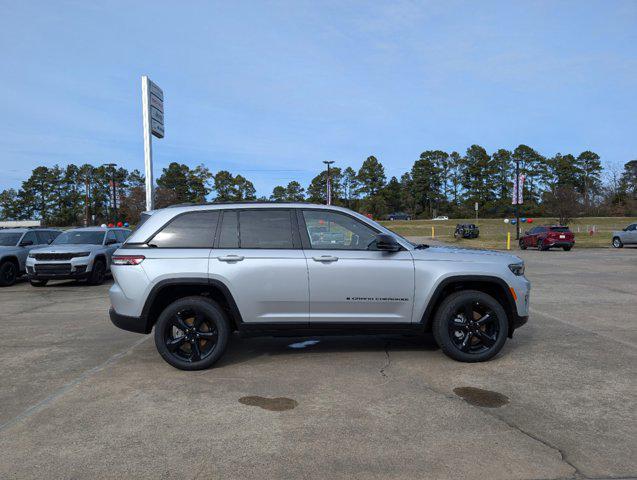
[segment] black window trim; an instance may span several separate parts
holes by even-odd
[[[381,250],[355,249],[329,249],[323,248],[317,249],[313,248],[307,231],[307,227],[303,213],[303,211],[313,211],[334,213],[346,216],[366,227],[379,234],[384,232],[354,216],[342,211],[327,209],[315,208],[297,207],[297,219],[301,236],[304,251],[305,250],[322,250],[345,251],[372,252],[377,252]],[[406,250],[401,244],[401,251]]]
[[[217,226],[217,230],[215,236],[213,249],[234,250],[303,250],[297,217],[294,213],[295,208],[282,208],[264,207],[262,208],[240,208],[220,209],[221,214]],[[264,211],[262,210],[273,211],[287,211],[290,217],[291,231],[292,248],[284,247],[274,248],[276,247],[261,248],[257,247],[245,248],[241,247],[241,217],[240,212],[245,211]],[[238,247],[219,247],[221,229],[224,213],[236,212],[237,216],[237,229]]]

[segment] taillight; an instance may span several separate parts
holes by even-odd
[[[146,257],[142,255],[114,255],[112,258],[112,265],[139,265]]]

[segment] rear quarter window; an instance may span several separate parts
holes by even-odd
[[[549,229],[553,232],[568,232],[570,231],[568,227],[552,227]]]
[[[208,211],[189,212],[179,215],[171,220],[148,241],[148,245],[160,248],[212,248],[219,215],[219,211],[214,210]]]

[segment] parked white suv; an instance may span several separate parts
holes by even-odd
[[[300,204],[255,203],[184,206],[147,212],[141,225],[112,257],[112,271],[115,281],[110,290],[112,323],[123,329],[148,334],[155,326],[155,344],[163,359],[179,369],[192,370],[210,367],[222,355],[232,330],[244,335],[308,336],[347,333],[414,333],[431,331],[444,353],[457,360],[471,362],[488,360],[497,354],[516,328],[527,322],[530,285],[524,275],[524,263],[515,256],[495,252],[415,245],[364,216],[340,207]]]

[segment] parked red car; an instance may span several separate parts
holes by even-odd
[[[533,228],[525,233],[519,240],[520,249],[524,250],[529,247],[536,247],[540,250],[547,250],[553,247],[563,248],[565,251],[569,251],[575,245],[574,235],[567,226],[539,226]]]

